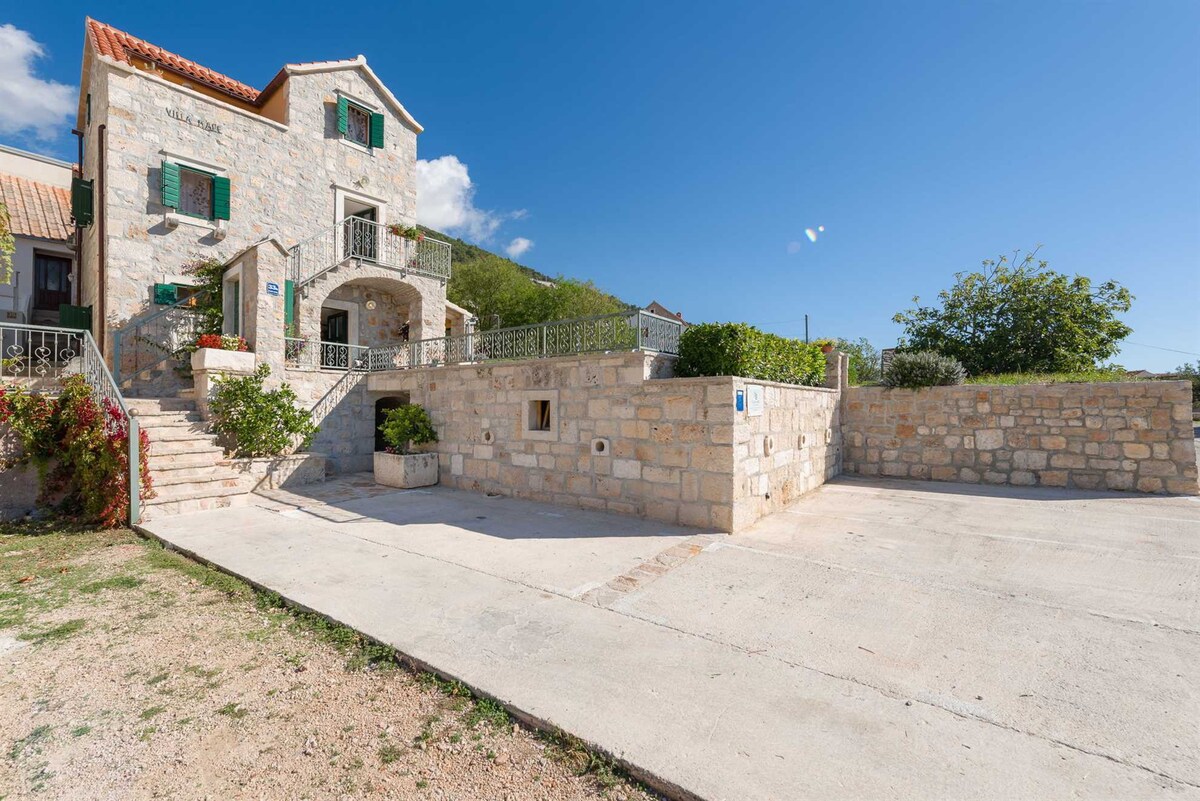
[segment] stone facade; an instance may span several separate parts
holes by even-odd
[[[1197,467],[1191,419],[1190,385],[1183,381],[1088,384],[941,387],[922,390],[854,388],[847,392],[842,424],[846,443],[843,467],[852,473],[959,482],[1197,494]]]
[[[85,47],[83,92],[90,97],[90,120],[81,113],[79,128],[85,132],[84,178],[95,180],[97,222],[84,231],[81,277],[82,303],[103,311],[96,338],[111,356],[113,331],[157,311],[151,292],[154,283],[189,283],[180,267],[199,256],[231,263],[251,245],[271,239],[284,249],[331,227],[346,215],[349,202],[375,206],[378,223],[414,224],[416,207],[416,142],[419,129],[399,113],[360,61],[290,71],[262,110],[168,79],[153,70],[136,68],[101,55]],[[162,161],[194,166],[231,180],[230,220],[220,222],[184,218],[161,204]],[[256,353],[281,347],[284,294],[267,294],[265,283],[285,281],[286,257],[264,255],[244,265],[243,302],[254,311],[245,315],[248,339],[254,338]],[[410,324],[412,338],[442,336],[445,323],[445,288],[441,280],[398,280],[394,286],[409,293],[403,312],[417,311]],[[364,148],[345,141],[337,131],[336,106],[340,94],[384,114],[384,147]],[[298,296],[299,317],[305,338],[319,336],[320,302],[356,275],[344,270],[335,282],[326,280],[320,290]],[[279,319],[278,336],[250,326],[251,317]]]

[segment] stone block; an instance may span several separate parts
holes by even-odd
[[[999,449],[1004,446],[1004,432],[999,429],[982,429],[974,432],[975,446],[977,450],[991,451]]]

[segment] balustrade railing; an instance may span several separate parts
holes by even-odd
[[[682,326],[680,322],[644,311],[633,310],[614,314],[476,332],[452,337],[442,337],[374,347],[291,338],[285,339],[285,365],[293,369],[314,369],[355,370],[369,372],[498,360],[517,360],[599,352],[639,350],[677,355]]]
[[[136,524],[140,518],[140,434],[137,419],[130,415],[124,399],[95,342],[89,331],[54,327],[25,325],[0,322],[0,384],[13,383],[53,394],[61,389],[64,379],[72,375],[82,375],[98,408],[108,413],[105,419],[110,431],[115,433],[117,428],[128,432],[128,470],[130,525]]]
[[[186,348],[195,343],[199,334],[200,316],[195,304],[206,299],[207,293],[202,291],[139,320],[132,320],[122,329],[114,331],[114,343],[113,358],[115,376],[118,383],[145,370],[155,367],[170,359],[180,359]]]
[[[448,280],[451,274],[451,248],[448,243],[428,237],[413,239],[391,231],[393,227],[357,217],[348,217],[332,227],[291,247],[289,261],[289,277],[298,288],[349,259],[354,259],[424,276]]]

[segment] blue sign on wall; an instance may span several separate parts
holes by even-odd
[[[745,410],[745,395],[744,390],[736,390],[736,411],[741,412]]]
[[[280,296],[280,285],[275,282],[266,282],[266,290],[268,295],[276,296]]]

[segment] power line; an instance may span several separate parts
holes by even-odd
[[[1196,356],[1200,356],[1200,353],[1196,352],[1181,350],[1159,346],[1129,341],[1122,344],[1127,344],[1180,354]]]

